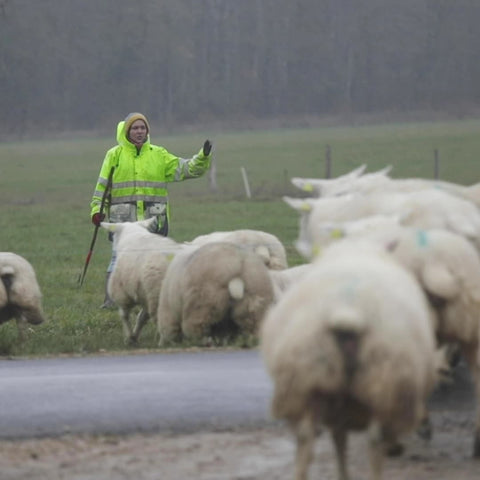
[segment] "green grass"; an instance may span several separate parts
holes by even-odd
[[[470,120],[447,123],[413,123],[352,127],[293,129],[208,135],[214,141],[218,191],[210,193],[207,177],[170,185],[172,221],[170,236],[180,242],[211,231],[244,228],[262,229],[278,236],[286,246],[290,265],[303,262],[293,246],[297,233],[298,215],[281,201],[281,196],[301,194],[289,183],[290,176],[324,177],[326,170],[325,150],[328,144],[331,148],[332,176],[343,174],[365,162],[371,172],[387,165],[393,165],[392,175],[396,177],[434,177],[434,149],[438,150],[440,162],[440,178],[464,184],[474,183],[480,179],[480,120]],[[30,329],[25,345],[18,345],[14,321],[0,326],[0,355],[82,354],[103,351],[119,351],[124,349],[121,324],[116,311],[105,311],[98,308],[103,299],[105,271],[110,255],[110,245],[104,232],[100,231],[84,284],[80,289],[76,283],[85,261],[93,232],[89,217],[89,202],[105,151],[112,145],[111,139],[74,139],[67,141],[8,143],[0,144],[0,251],[13,251],[27,258],[35,268],[44,298],[44,308],[49,321]],[[178,155],[188,157],[199,149],[207,135],[193,134],[152,139]],[[151,322],[142,333],[138,348],[155,349],[155,326]],[[240,168],[246,168],[253,199],[246,199]]]

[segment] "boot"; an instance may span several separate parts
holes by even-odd
[[[105,297],[103,303],[100,307],[102,309],[109,309],[114,308],[115,305],[113,301],[110,297],[108,293],[108,284],[111,273],[107,272],[105,284]]]

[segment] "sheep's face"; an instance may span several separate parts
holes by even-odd
[[[10,304],[0,309],[0,324],[4,323],[12,319],[19,319],[25,323],[29,323],[33,325],[37,325],[44,322],[44,318],[43,313],[41,309],[35,307],[27,308],[22,308],[15,305]]]
[[[0,310],[0,324],[4,323],[11,319],[15,317],[15,313],[12,308],[11,305],[4,305]]]

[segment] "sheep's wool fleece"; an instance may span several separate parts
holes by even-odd
[[[333,394],[345,390],[353,397],[370,408],[379,419],[395,419],[395,429],[399,432],[412,429],[422,414],[422,404],[435,382],[434,365],[434,336],[425,296],[413,276],[392,261],[377,254],[343,252],[342,256],[326,257],[316,263],[314,269],[288,290],[279,302],[270,310],[263,323],[261,331],[261,349],[267,368],[274,380],[275,390],[272,406],[273,415],[279,418],[297,417],[307,407],[309,394],[316,391]],[[337,327],[355,329],[363,335],[356,360],[358,367],[352,380],[346,380],[343,359],[331,330]],[[413,407],[405,411],[406,403]]]

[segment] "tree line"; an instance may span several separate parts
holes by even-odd
[[[480,43],[480,1],[474,0],[251,0],[0,0],[0,125],[3,133],[91,130],[109,128],[130,111],[143,111],[154,122],[167,126],[217,120],[222,122],[290,116],[425,110],[470,110],[480,103],[480,63],[477,56]]]

